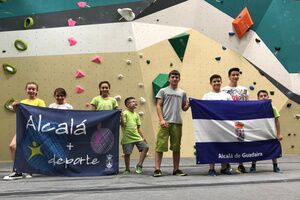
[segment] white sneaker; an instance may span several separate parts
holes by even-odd
[[[23,173],[23,177],[26,178],[32,178],[32,174]]]
[[[22,173],[14,172],[12,172],[12,173],[4,177],[3,176],[3,180],[13,180],[20,179],[24,178]]]

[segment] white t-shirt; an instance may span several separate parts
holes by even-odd
[[[232,97],[227,93],[220,91],[222,92],[215,93],[217,92],[209,92],[205,94],[204,95],[202,99],[203,100],[232,100]]]
[[[249,93],[246,87],[240,86],[234,87],[226,86],[222,88],[221,91],[225,92],[231,95],[231,96],[234,101],[247,101],[249,98]]]
[[[62,109],[73,109],[72,105],[71,105],[67,103],[61,104],[53,103],[49,105],[49,108]]]

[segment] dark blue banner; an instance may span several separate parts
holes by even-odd
[[[98,111],[64,110],[37,107],[20,104],[17,110],[17,148],[14,168],[19,172],[50,175],[75,176],[96,176],[117,174],[119,166],[119,130],[120,110]]]

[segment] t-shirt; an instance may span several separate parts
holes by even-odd
[[[273,108],[272,106],[273,110],[274,118],[279,118],[280,116],[280,115],[277,109],[275,109],[277,108],[273,106]]]
[[[248,100],[249,93],[246,87],[240,86],[234,87],[228,86],[221,88],[221,91],[225,92],[231,95],[233,100],[236,101],[244,101]]]
[[[62,109],[73,109],[72,105],[71,105],[67,103],[61,104],[53,103],[49,105],[49,108]]]
[[[33,106],[45,107],[46,106],[45,102],[41,99],[37,98],[33,99],[25,99],[20,101],[20,103],[21,103]]]
[[[204,95],[202,99],[205,100],[232,100],[232,97],[227,93],[220,91],[222,92],[215,93],[217,92],[209,92]]]
[[[128,110],[126,110],[123,112],[123,116],[125,127],[122,127],[123,134],[122,137],[121,144],[127,144],[140,141],[143,141],[143,139],[140,135],[137,128],[141,125],[141,122],[140,117],[136,112],[132,112]]]
[[[181,111],[182,113],[182,106],[186,101],[187,97],[185,91],[182,91],[184,90],[178,88],[174,89],[169,86],[164,88],[160,89],[156,96],[157,99],[162,99],[163,103],[162,109],[162,113],[163,117],[166,121],[166,122],[171,123],[182,124]]]
[[[117,108],[118,106],[118,104],[115,98],[109,97],[107,99],[103,99],[102,96],[97,96],[92,99],[91,104],[95,106],[96,108],[96,110],[112,110]]]

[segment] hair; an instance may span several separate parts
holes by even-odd
[[[231,74],[231,72],[236,71],[240,73],[240,69],[235,67],[236,68],[233,68],[229,69],[228,74],[229,77]]]
[[[213,79],[218,78],[220,78],[222,81],[222,77],[221,76],[217,74],[213,74],[210,78],[210,83],[211,83]]]
[[[127,108],[127,105],[128,101],[133,100],[131,99],[135,99],[135,97],[129,97],[125,99],[124,102],[124,103]]]
[[[101,81],[99,84],[99,88],[101,88],[102,84],[107,84],[110,90],[111,87],[109,81]],[[101,92],[100,90],[100,94],[101,96]]]
[[[178,75],[180,78],[180,72],[176,70],[172,70],[169,74],[168,76],[170,79],[171,75]]]
[[[25,86],[25,91],[27,89],[28,85],[32,84],[36,86],[38,92],[38,84],[35,82],[30,81],[32,82],[27,82]]]
[[[53,95],[54,95],[54,96],[58,94],[59,95],[63,95],[65,98],[67,95],[67,94],[64,88],[56,88]]]
[[[259,90],[257,94],[257,98],[259,98],[260,93],[267,93],[265,94],[269,95],[267,91],[265,90]]]

